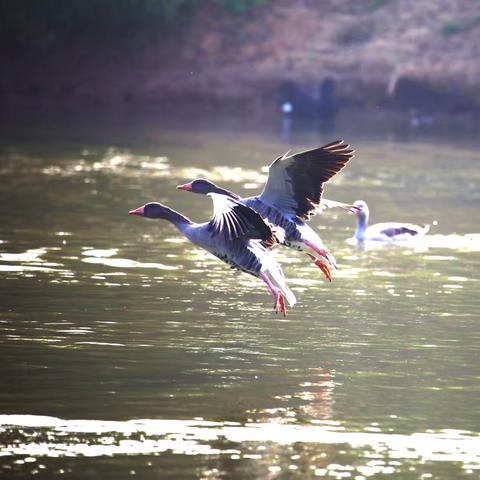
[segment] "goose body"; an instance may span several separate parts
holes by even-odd
[[[388,222],[380,223],[368,226],[369,214],[369,209],[367,203],[361,200],[357,200],[353,204],[356,208],[355,212],[357,216],[357,225],[354,237],[359,242],[367,241],[390,242],[396,242],[409,241],[416,237],[425,235],[429,230],[429,225],[418,225],[409,223],[393,222]]]
[[[287,285],[282,269],[262,242],[272,242],[272,230],[263,220],[259,214],[234,199],[215,193],[210,193],[214,206],[214,216],[209,222],[201,223],[195,223],[186,217],[160,203],[151,202],[128,213],[134,215],[139,215],[149,218],[164,219],[174,224],[183,235],[194,244],[208,251],[232,267],[260,278],[266,283],[275,298],[274,311],[286,314],[285,298],[291,307],[296,303],[295,297]]]
[[[282,243],[286,246],[306,253],[309,257],[323,272],[329,281],[332,281],[329,265],[336,268],[336,263],[334,258],[325,246],[319,236],[306,222],[314,215],[325,208],[340,207],[346,210],[351,210],[352,206],[322,198],[324,184],[340,171],[353,156],[353,151],[344,141],[339,140],[318,148],[295,154],[279,157],[270,165],[268,179],[262,193],[254,197],[241,198],[234,193],[224,189],[207,180],[199,179],[177,187],[191,192],[205,194],[216,192],[237,200],[257,212],[270,223],[283,229],[286,235]]]

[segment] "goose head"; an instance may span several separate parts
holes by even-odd
[[[360,218],[364,218],[368,219],[369,214],[369,210],[368,206],[366,202],[362,200],[358,200],[353,203],[353,205],[355,208],[354,213]]]
[[[365,240],[365,233],[367,226],[368,222],[369,210],[367,204],[362,200],[358,200],[353,203],[354,208],[356,209],[355,213],[357,217],[357,226],[354,237],[359,241]]]
[[[183,184],[176,187],[178,189],[189,191],[193,193],[197,193],[205,195],[209,193],[214,193],[219,189],[214,183],[209,181],[205,179],[197,179],[187,183]]]
[[[215,193],[228,196],[235,199],[239,199],[238,195],[230,191],[220,187],[208,180],[204,179],[197,179],[182,185],[178,185],[177,189],[185,190],[191,192],[206,195],[210,193]]]
[[[158,219],[170,219],[172,213],[171,209],[160,203],[156,202],[151,202],[128,212],[131,215],[139,215],[147,218]]]

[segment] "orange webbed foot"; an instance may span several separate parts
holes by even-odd
[[[321,260],[316,258],[312,255],[308,253],[307,254],[317,267],[320,268],[323,273],[329,282],[332,282],[332,276],[330,270],[326,264]]]
[[[282,313],[285,318],[286,316],[287,311],[286,309],[285,300],[282,294],[278,291],[275,294],[275,299],[274,310],[276,314],[281,313]]]

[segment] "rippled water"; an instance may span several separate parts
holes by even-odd
[[[0,301],[0,378],[0,476],[7,478],[130,478],[381,478],[476,478],[480,472],[480,391],[478,271],[480,267],[478,139],[448,140],[448,136],[379,134],[369,138],[352,130],[326,134],[302,128],[287,137],[275,126],[217,123],[175,125],[152,121],[138,125],[82,124],[28,125],[8,128],[0,143]],[[200,222],[211,216],[210,199],[175,190],[176,185],[202,175],[244,195],[258,191],[266,177],[265,165],[282,152],[323,144],[343,135],[358,151],[352,163],[327,187],[326,198],[349,202],[362,198],[370,204],[372,222],[393,220],[434,224],[426,239],[407,245],[366,245],[360,249],[352,241],[355,217],[331,210],[311,222],[336,256],[339,266],[330,285],[304,255],[279,249],[275,252],[299,301],[285,319],[272,313],[273,299],[258,279],[237,273],[182,238],[169,223],[129,217],[126,212],[150,200],[162,201]]]

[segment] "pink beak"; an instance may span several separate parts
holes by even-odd
[[[144,211],[144,207],[143,206],[136,209],[129,211],[129,215],[143,215]]]
[[[181,189],[189,191],[192,190],[192,182],[176,186],[177,189]]]
[[[347,212],[353,214],[358,215],[360,213],[361,209],[357,207],[353,206],[349,206],[351,207],[347,209]]]

